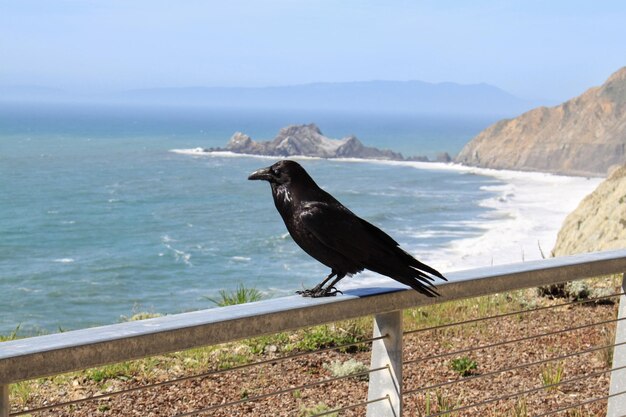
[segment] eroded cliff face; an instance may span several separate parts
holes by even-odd
[[[583,94],[558,106],[549,108],[543,107],[537,108],[513,119],[503,120],[487,128],[468,143],[457,156],[456,162],[467,165],[501,169],[540,171],[572,175],[583,175],[604,176],[611,167],[626,164],[626,66],[612,75],[602,86],[589,89]]]
[[[597,189],[585,198],[579,205],[566,219],[558,235],[553,254],[559,256],[605,250],[626,248],[626,165],[614,171],[606,180],[599,185]]]

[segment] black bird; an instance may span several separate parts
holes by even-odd
[[[400,248],[397,242],[380,229],[355,215],[332,196],[318,186],[310,176],[298,163],[288,160],[282,160],[269,167],[257,170],[248,176],[248,180],[267,180],[270,184],[275,205],[294,241],[308,254],[331,269],[331,273],[319,284],[314,288],[297,292],[305,296],[316,297],[331,296],[339,292],[334,286],[347,275],[352,275],[367,269],[392,278],[430,297],[439,295],[432,284],[433,276],[446,280],[443,275],[431,267],[422,263]],[[330,285],[323,286],[334,277]]]

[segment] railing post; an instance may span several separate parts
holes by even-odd
[[[626,369],[619,369],[621,370],[611,372],[609,395],[614,395],[608,399],[607,417],[621,417],[626,415],[626,394],[622,395],[615,394],[626,391]],[[617,368],[626,366],[626,345],[614,346],[612,368]],[[616,323],[615,338],[615,344],[626,343],[626,320],[621,320]],[[622,319],[626,318],[626,296],[621,294],[618,313],[618,319]],[[626,292],[626,272],[622,277],[622,292]]]
[[[374,337],[387,336],[373,342],[371,358],[371,369],[388,366],[388,370],[382,370],[371,373],[369,377],[368,400],[374,400],[388,396],[389,401],[378,401],[367,405],[367,417],[401,417],[402,413],[402,364],[403,360],[402,325],[402,310],[379,314],[374,316]]]
[[[9,395],[9,385],[7,384],[5,385],[0,385],[0,417],[9,417],[10,410]]]

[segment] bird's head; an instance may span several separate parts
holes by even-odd
[[[298,179],[300,178],[305,179],[310,178],[304,169],[296,162],[289,160],[282,160],[268,167],[257,170],[250,174],[248,178],[250,180],[264,180],[269,182],[273,185],[289,184],[294,179]]]

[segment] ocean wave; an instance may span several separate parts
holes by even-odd
[[[209,151],[203,148],[197,147],[199,148],[179,149],[170,149],[169,152],[186,155],[208,157],[231,157],[236,158],[243,157],[248,158],[271,159],[276,160],[274,159],[281,158],[276,156],[260,155],[246,154],[242,153],[238,153],[227,151]],[[292,159],[319,159],[321,158],[308,157],[302,156],[304,157],[295,157]]]
[[[168,235],[163,235],[161,238],[161,242],[174,256],[175,262],[182,262],[188,266],[192,266],[191,260],[192,254],[173,247],[170,243],[178,242],[172,238]],[[159,252],[158,256],[162,257],[164,254]]]
[[[74,263],[75,261],[75,259],[73,258],[56,258],[58,259],[54,259],[53,262],[58,263]]]
[[[247,262],[251,261],[252,258],[243,256],[233,256],[232,255],[231,260],[238,262]]]
[[[453,240],[446,248],[430,255],[434,263],[446,270],[455,270],[535,260],[548,256],[555,245],[558,232],[566,216],[573,211],[582,199],[599,185],[601,178],[564,177],[547,174],[534,175],[530,173],[516,174],[505,173],[497,175],[501,178],[507,178],[507,185],[491,190],[500,193],[479,203],[494,210],[483,224],[484,232],[478,236]]]
[[[414,231],[407,232],[406,234],[412,238],[421,239],[439,238],[454,239],[464,238],[464,237],[476,235],[476,231],[466,229],[464,230],[459,228],[459,230],[447,230],[443,231],[438,229],[436,230]]]
[[[177,240],[172,239],[168,234],[161,236],[161,240],[163,244],[164,243],[174,242]]]
[[[185,149],[172,149],[168,151],[170,152],[179,154],[192,155],[201,155],[203,156],[211,153],[212,152],[208,152],[206,149],[199,147],[195,148]]]

